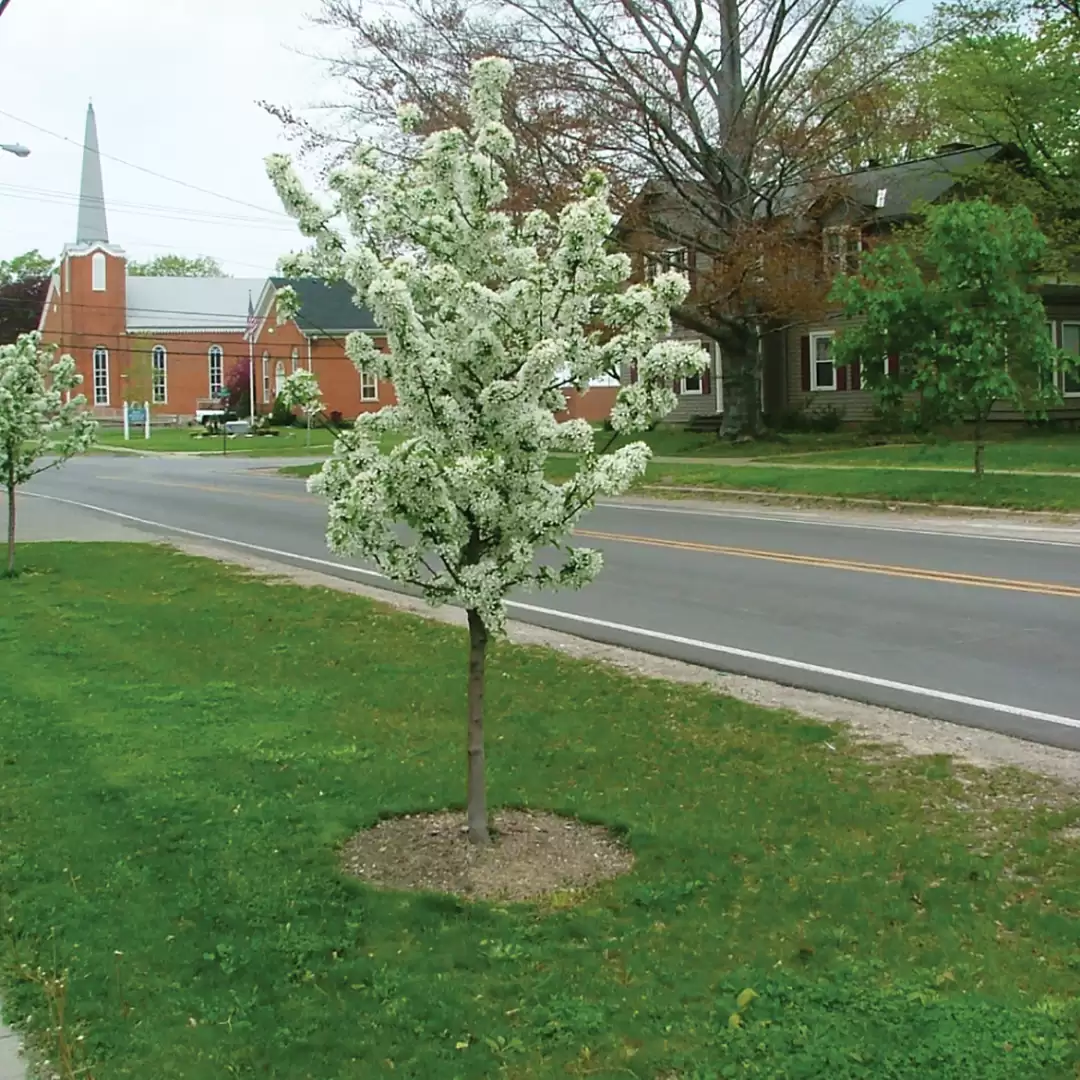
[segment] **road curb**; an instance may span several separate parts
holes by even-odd
[[[728,488],[676,485],[641,485],[636,491],[664,493],[671,495],[682,494],[708,498],[724,497],[760,501],[777,501],[781,503],[804,502],[830,506],[855,506],[889,511],[899,509],[960,514],[997,515],[1016,518],[1031,518],[1063,524],[1080,525],[1080,515],[1062,511],[1033,510],[960,504],[924,502],[855,497],[831,496],[790,492],[777,492],[751,488]]]

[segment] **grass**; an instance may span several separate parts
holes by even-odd
[[[638,490],[653,488],[732,490],[770,494],[797,494],[890,502],[910,502],[992,508],[1070,512],[1080,511],[1080,475],[1075,478],[1011,475],[987,475],[980,481],[970,473],[880,469],[839,470],[760,465],[714,465],[651,463]],[[576,465],[572,459],[559,458],[548,461],[548,478],[558,481],[570,477]],[[320,469],[320,464],[282,467],[281,474],[306,478]]]
[[[642,679],[538,649],[498,645],[489,666],[489,760],[492,804],[551,808],[616,827],[637,855],[634,872],[572,904],[563,896],[541,905],[464,904],[438,895],[381,893],[339,874],[335,850],[353,831],[395,812],[461,805],[465,634],[341,594],[265,582],[167,549],[125,545],[40,545],[22,549],[30,569],[0,587],[0,905],[0,969],[8,1015],[40,1024],[46,1008],[40,983],[20,976],[21,966],[66,973],[67,1015],[96,1077],[200,1080],[264,1076],[316,1080],[382,1076],[420,1080],[577,1077],[701,1080],[723,1077],[1066,1080],[1078,1065],[1080,852],[1061,830],[1080,822],[1080,807],[1043,781],[1006,771],[987,775],[940,758],[904,758],[852,744],[839,730],[681,685]]]
[[[152,429],[151,440],[145,440],[141,434],[134,433],[130,441],[124,442],[122,430],[109,428],[99,431],[98,446],[105,448],[123,447],[146,452],[181,452],[222,453],[222,441],[221,437],[200,437],[201,427]],[[271,437],[235,437],[229,439],[227,453],[248,456],[285,456],[326,453],[333,442],[333,433],[326,429],[316,428],[311,431],[311,446],[307,446],[307,430],[303,426],[276,429],[278,434]]]
[[[974,450],[972,441],[959,440],[942,443],[928,443],[859,448],[840,451],[817,453],[805,460],[811,464],[846,464],[864,466],[885,466],[972,469]],[[1064,434],[1056,437],[1040,438],[1029,437],[990,442],[986,450],[986,468],[992,470],[1048,471],[1080,472],[1080,434]]]

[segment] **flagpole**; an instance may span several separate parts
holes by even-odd
[[[253,313],[250,290],[249,293],[249,310],[248,331],[247,335],[249,347],[249,423],[253,428],[255,413],[255,387],[254,364],[254,335],[252,327],[252,317]]]

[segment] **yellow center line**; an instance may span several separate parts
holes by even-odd
[[[807,566],[987,588],[1026,592],[1059,597],[1080,598],[1080,586],[1019,580],[901,566],[778,552],[752,548],[718,545],[641,536],[576,529],[573,535],[592,539],[639,544],[650,546]]]

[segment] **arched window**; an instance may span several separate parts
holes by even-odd
[[[275,385],[274,390],[275,396],[281,392],[284,386],[286,375],[286,369],[284,360],[277,360],[275,367]]]
[[[269,402],[270,398],[270,381],[269,364],[270,358],[268,352],[263,352],[261,369],[262,379],[262,400],[264,404]]]
[[[163,404],[167,402],[167,352],[165,347],[159,344],[153,347],[151,355],[152,363],[152,404]]]
[[[110,398],[109,391],[109,359],[108,350],[102,346],[97,346],[93,352],[93,395],[94,405],[109,405]]]
[[[209,349],[208,355],[209,361],[209,391],[211,396],[215,396],[223,385],[223,349],[217,345],[212,345]]]
[[[106,258],[103,252],[95,252],[91,258],[92,291],[105,291],[107,286],[106,269]]]
[[[299,364],[299,348],[293,348],[291,354],[291,372],[294,373],[297,371]]]

